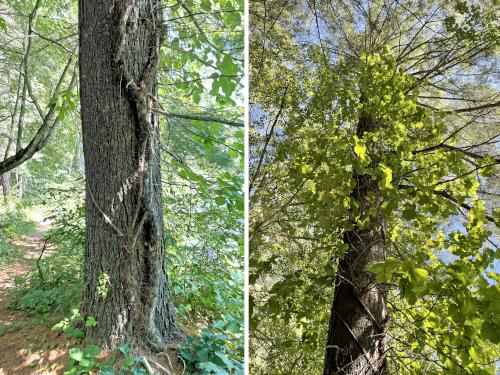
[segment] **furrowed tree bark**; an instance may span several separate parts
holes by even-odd
[[[87,329],[86,340],[111,349],[124,342],[136,348],[162,350],[165,343],[179,340],[180,336],[168,287],[163,231],[158,118],[151,109],[150,93],[154,96],[158,55],[164,26],[159,1],[110,0],[79,0],[80,63],[80,86],[83,146],[85,159],[86,189],[86,222],[85,285],[82,308],[84,317],[94,316],[98,325]]]
[[[333,304],[331,311],[324,368],[324,375],[340,374],[345,375],[383,375],[388,374],[386,355],[387,351],[386,335],[388,328],[389,317],[386,302],[386,291],[383,285],[378,285],[373,274],[367,270],[368,266],[376,262],[383,262],[386,258],[385,231],[385,224],[381,214],[372,219],[369,227],[365,229],[355,229],[344,234],[344,243],[348,245],[348,249],[338,264]],[[372,204],[367,199],[367,195],[370,191],[376,194],[378,190],[378,182],[372,179],[370,175],[355,175],[357,184],[351,196],[358,201],[365,212]],[[376,124],[371,118],[361,117],[358,124],[357,134],[361,139],[365,132],[374,130]]]

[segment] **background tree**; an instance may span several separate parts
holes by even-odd
[[[75,108],[74,91],[77,75],[74,54],[76,43],[75,27],[71,27],[71,18],[54,21],[46,17],[36,18],[42,1],[37,1],[33,5],[25,3],[6,4],[2,5],[2,24],[4,30],[2,44],[2,68],[5,72],[3,109],[5,114],[2,118],[5,142],[3,159],[0,163],[0,174],[5,175],[3,179],[5,190],[10,191],[7,184],[9,172],[30,159],[47,144],[58,124],[64,121],[65,115]],[[22,196],[24,186],[22,171],[16,169],[16,191]],[[71,7],[65,2],[60,9],[60,14],[69,17]],[[47,58],[48,64],[43,67],[39,64],[33,64],[33,58]],[[25,128],[33,123],[37,124],[37,131]],[[24,14],[27,16],[18,18],[17,14]]]

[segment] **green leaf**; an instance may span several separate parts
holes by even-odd
[[[123,343],[118,346],[118,350],[123,354],[125,355],[129,355],[130,351],[130,348],[128,344],[124,343]]]
[[[59,331],[64,329],[68,324],[68,322],[66,321],[61,321],[53,326],[52,329],[54,331]]]
[[[225,326],[225,322],[223,320],[219,319],[220,320],[216,320],[213,324],[213,328],[218,329],[220,329],[224,327]]]
[[[7,31],[7,27],[6,23],[3,18],[0,17],[0,29],[6,32]]]
[[[74,360],[79,362],[80,361],[84,358],[84,353],[78,348],[73,348],[69,350],[69,354],[70,358],[74,359]]]
[[[223,353],[219,351],[217,351],[213,354],[220,359],[225,365],[227,367],[230,369],[234,367],[234,363],[228,356]]]
[[[220,70],[221,68],[221,73],[224,75],[230,75],[228,76],[235,75],[238,71],[238,65],[235,64],[232,58],[229,54],[225,54],[223,58],[221,63],[219,65]]]
[[[486,321],[482,324],[481,331],[481,336],[486,339],[495,344],[499,344],[500,342],[500,327],[492,322],[490,321]]]
[[[88,358],[83,358],[79,363],[80,366],[87,368],[89,368],[93,367],[94,363],[94,361],[92,359]]]
[[[375,263],[369,266],[368,269],[371,272],[375,273],[377,282],[382,283],[390,281],[391,278],[394,272],[399,266],[400,262],[398,259],[392,257],[388,257],[384,262]]]
[[[99,346],[92,344],[90,344],[85,347],[83,351],[84,355],[88,357],[94,357],[98,356],[101,352],[101,350]]]
[[[221,367],[212,362],[200,362],[195,366],[199,369],[205,370],[205,372],[209,373],[213,372],[217,375],[226,375],[229,373],[226,371]]]
[[[391,183],[392,182],[393,174],[392,169],[381,163],[379,166],[380,171],[383,173],[382,186],[388,189],[392,189],[393,187]]]
[[[132,357],[128,356],[126,357],[125,357],[122,363],[121,368],[123,369],[127,369],[131,366],[133,366],[135,361],[134,360]]]
[[[402,215],[405,220],[410,220],[415,219],[417,215],[416,210],[416,206],[413,204],[407,204],[403,209]]]
[[[356,136],[354,136],[355,141],[356,143],[354,149],[355,153],[362,161],[366,161],[366,154],[367,148],[365,144]]]
[[[420,281],[418,282],[423,282],[428,279],[428,271],[424,269],[420,268],[415,268],[413,271],[413,275],[414,279]]]
[[[221,76],[219,79],[220,86],[222,89],[227,98],[229,98],[235,90],[237,86],[236,82],[230,78],[229,77]]]

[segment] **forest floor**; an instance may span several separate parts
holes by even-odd
[[[64,373],[67,362],[67,351],[76,344],[61,332],[52,330],[52,327],[63,318],[58,315],[47,313],[42,315],[21,310],[16,308],[20,295],[15,291],[19,286],[15,279],[21,279],[30,272],[37,272],[37,262],[43,249],[43,258],[47,257],[57,251],[57,247],[44,239],[44,235],[50,228],[50,223],[44,220],[44,215],[39,211],[33,211],[28,214],[30,220],[35,223],[35,229],[27,235],[6,239],[16,250],[16,256],[3,266],[0,266],[0,375],[60,375]],[[177,355],[174,351],[168,350],[169,359],[174,365],[174,374],[184,374],[184,368],[177,360]],[[168,363],[163,359],[155,358],[162,365],[168,368]],[[109,353],[103,353],[98,357],[103,361]]]
[[[51,330],[52,326],[59,321],[57,317],[40,316],[17,310],[12,307],[15,302],[15,279],[26,274],[35,267],[45,242],[43,235],[50,228],[50,223],[45,222],[42,215],[34,212],[30,218],[36,223],[36,230],[29,235],[8,240],[19,250],[19,255],[14,262],[0,269],[0,375],[6,375],[17,374],[21,375],[30,374],[56,375],[63,373],[66,360],[67,340],[60,333]],[[57,249],[47,242],[43,256],[49,255]]]

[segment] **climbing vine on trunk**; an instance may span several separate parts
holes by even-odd
[[[123,342],[148,349],[161,350],[164,343],[180,338],[168,285],[166,272],[161,191],[159,134],[157,115],[152,111],[152,99],[155,95],[157,64],[164,26],[159,2],[115,1],[111,7],[104,1],[80,2],[80,77],[83,137],[87,186],[86,209],[86,244],[85,273],[86,281],[83,302],[83,315],[95,317],[98,325],[87,329],[87,340],[109,347],[115,347]]]

